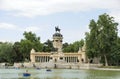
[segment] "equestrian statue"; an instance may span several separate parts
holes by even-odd
[[[55,28],[56,33],[57,31],[60,32],[61,28],[60,30],[58,26],[56,27]]]

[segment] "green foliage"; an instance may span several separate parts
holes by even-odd
[[[113,46],[112,51],[113,53],[110,54],[109,61],[110,65],[118,65],[116,66],[120,65],[120,37],[118,37],[117,40],[116,46],[115,44],[114,47]]]
[[[99,29],[96,22],[93,20],[91,20],[89,25],[90,33],[86,33],[86,49],[87,47],[86,54],[87,54],[89,58],[93,58],[98,56],[99,54],[99,46],[98,48],[99,44],[98,46],[99,43],[97,39],[99,38],[97,38],[99,34],[98,28]]]
[[[82,47],[84,44],[84,40],[82,38],[80,41],[76,41],[72,44],[64,43],[63,46],[63,52],[78,52],[79,48],[83,48]]]
[[[25,41],[31,43],[32,43],[32,47],[37,51],[42,51],[42,45],[40,41],[40,37],[37,37],[35,33],[29,32],[24,32],[23,34],[25,39],[20,40],[23,41]]]
[[[7,62],[11,63],[14,62],[16,54],[15,53],[13,50],[13,49],[12,45],[13,47],[12,43],[4,42],[6,43],[1,43],[0,46],[0,62]]]
[[[42,45],[40,42],[40,37],[36,37],[36,34],[35,34],[31,32],[24,32],[23,35],[24,35],[24,39],[21,40],[20,45],[21,52],[23,53],[23,58],[24,60],[28,60],[29,62],[30,58],[30,52],[33,47],[36,51],[42,51],[43,46]]]
[[[14,62],[22,62],[23,60],[23,54],[21,52],[21,46],[20,42],[15,42],[13,46],[13,51],[15,52],[16,56]]]
[[[43,48],[43,50],[41,51],[45,52],[49,52],[53,51],[54,47],[53,46],[52,40],[51,42],[49,39],[42,45],[44,45]]]
[[[108,58],[110,57],[111,53],[114,53],[112,49],[116,47],[117,37],[117,27],[118,23],[114,22],[114,18],[112,17],[111,17],[105,13],[105,14],[100,15],[98,21],[96,22],[93,20],[91,20],[89,25],[90,31],[89,33],[86,33],[86,52],[87,50],[86,54],[87,54],[89,58],[99,57],[101,57],[99,56],[104,57],[105,61],[104,59],[105,65],[108,65]]]

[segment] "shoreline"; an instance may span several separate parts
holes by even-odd
[[[91,68],[91,70],[105,70],[116,71],[120,71],[120,68]]]
[[[116,68],[106,67],[108,68],[105,67],[101,68],[97,67],[99,68],[95,67],[93,68],[78,68],[80,69],[74,68],[50,68],[53,69],[73,69],[77,70],[75,69],[80,70],[104,70],[109,71],[107,70],[112,71],[120,71],[120,68]],[[16,69],[18,68],[13,66],[8,66],[6,67],[0,67],[0,69]],[[31,67],[21,67],[17,69],[26,69],[26,68],[29,69],[27,68],[32,69],[38,69],[34,67],[29,68]],[[46,69],[44,68],[39,68],[42,69]]]

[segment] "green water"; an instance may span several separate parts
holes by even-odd
[[[52,69],[52,70],[51,72],[47,72],[46,69],[39,69],[41,70],[33,69],[28,69],[28,72],[32,74],[31,75],[30,77],[23,77],[23,73],[27,70],[25,69],[0,69],[0,79],[120,79],[120,71],[111,71],[95,70],[82,70],[66,69]]]

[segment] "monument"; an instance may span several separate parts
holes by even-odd
[[[31,50],[30,55],[30,57],[31,61],[29,62],[19,63],[15,63],[14,66],[17,67],[22,67],[24,64],[24,67],[30,67],[45,68],[63,68],[67,69],[65,68],[84,69],[89,69],[102,66],[103,65],[99,63],[100,58],[96,58],[92,59],[93,63],[89,63],[89,59],[88,61],[85,51],[86,53],[86,47],[85,43],[84,45],[81,49],[80,47],[78,52],[63,52],[62,49],[63,36],[60,31],[62,30],[57,26],[56,28],[55,26],[55,32],[52,37],[53,39],[53,44],[54,50],[50,52],[36,52],[33,47]]]
[[[31,62],[32,63],[36,66],[43,68],[49,67],[50,68],[77,68],[79,67],[81,63],[85,63],[86,61],[85,49],[83,48],[81,48],[85,50],[80,50],[77,52],[69,52],[71,53],[65,52],[63,54],[62,49],[63,36],[60,31],[62,30],[57,26],[56,28],[55,26],[55,32],[52,37],[53,39],[53,43],[54,51],[48,52],[36,52],[34,51],[36,50],[32,49],[30,54]]]

